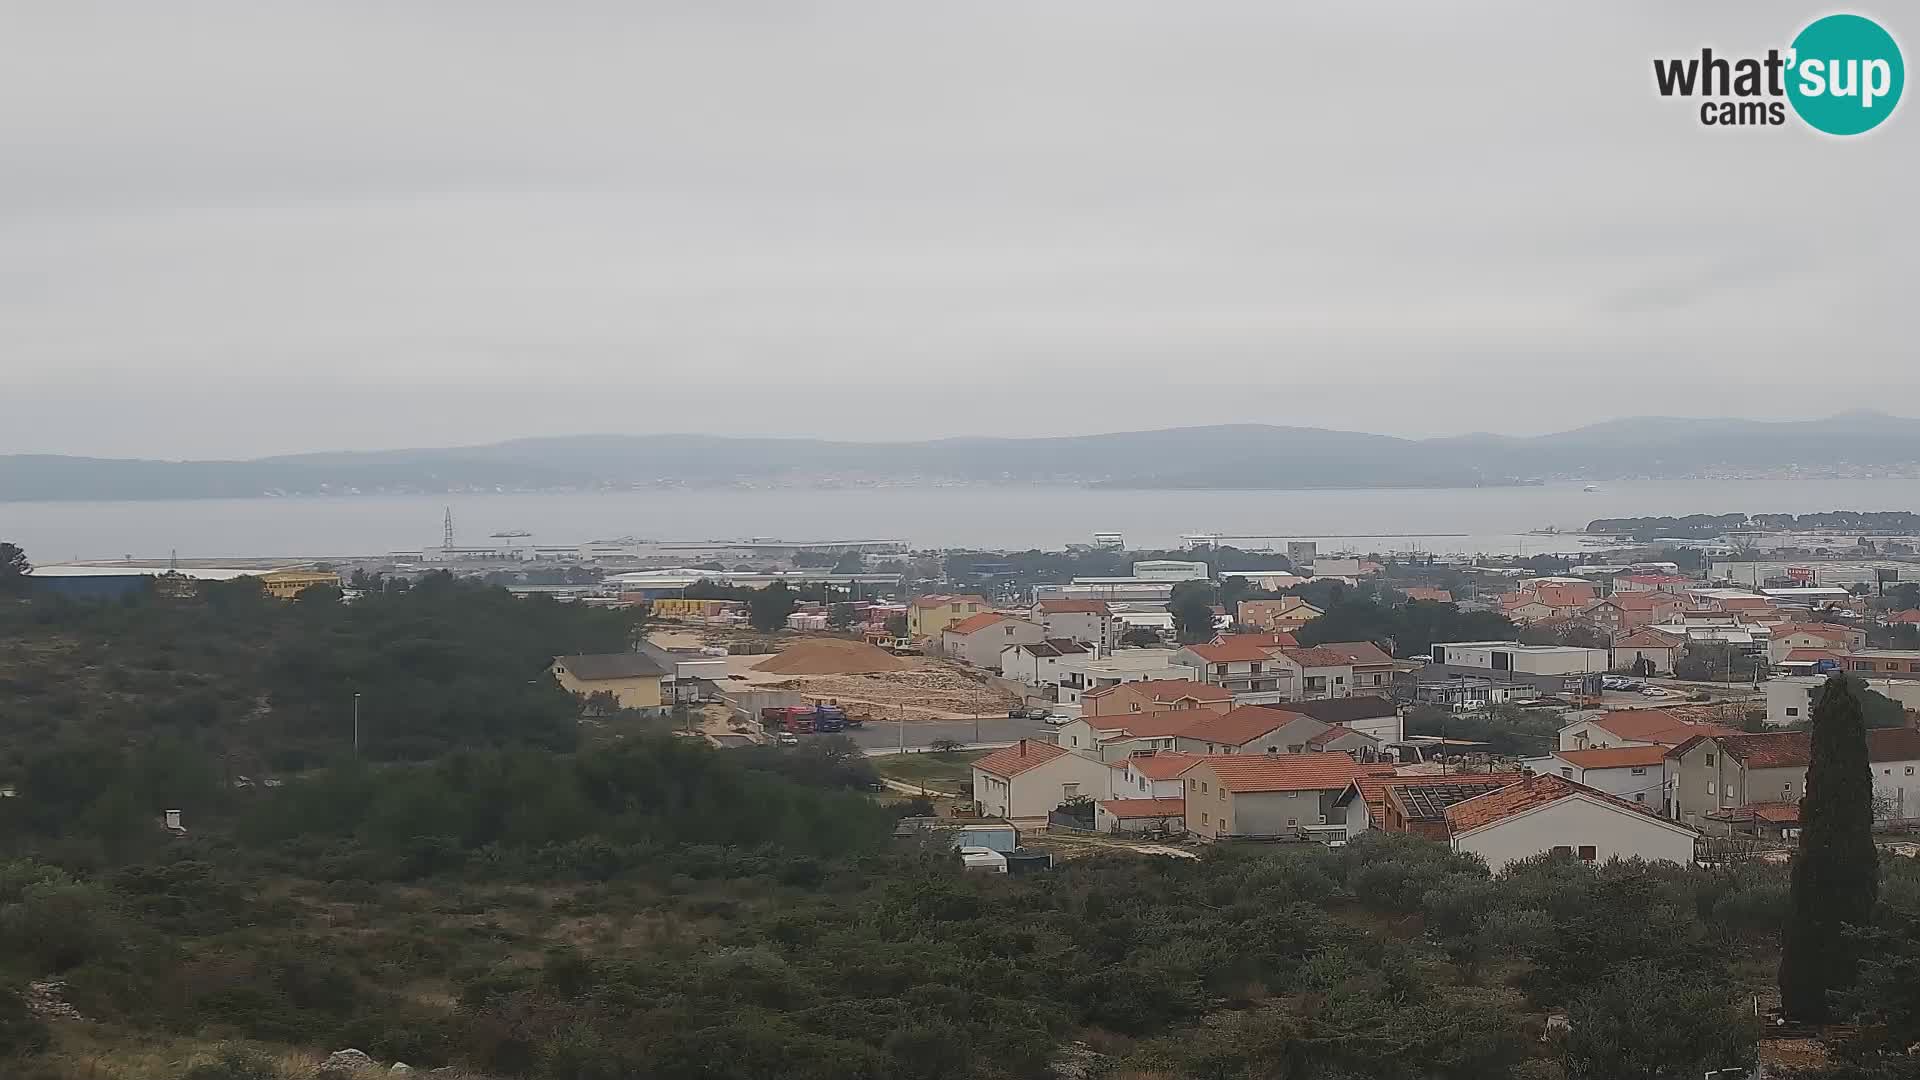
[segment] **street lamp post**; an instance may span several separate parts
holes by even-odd
[[[360,705],[361,695],[358,691],[353,696],[353,728],[352,733],[354,758],[358,758],[360,751]]]

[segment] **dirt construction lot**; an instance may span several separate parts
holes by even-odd
[[[945,659],[922,657],[888,658],[900,665],[898,670],[843,674],[790,674],[760,670],[759,665],[772,659],[775,653],[729,654],[727,684],[737,688],[794,690],[813,697],[835,700],[852,715],[873,719],[954,719],[1001,714],[1015,702],[1015,697],[989,684],[986,675]],[[651,640],[665,648],[692,648],[711,643],[696,632],[668,631],[649,634]],[[796,634],[773,642],[784,649],[807,647],[808,638]]]

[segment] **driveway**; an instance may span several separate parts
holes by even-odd
[[[1054,730],[1041,721],[995,716],[984,716],[978,722],[978,740],[974,721],[910,721],[903,724],[880,721],[869,722],[859,729],[845,732],[857,745],[869,750],[890,750],[899,746],[903,736],[907,748],[927,747],[937,740],[948,739],[965,744],[1010,744],[1024,738],[1053,742]]]

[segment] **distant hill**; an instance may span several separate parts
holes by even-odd
[[[1227,425],[1071,437],[969,438],[883,443],[697,435],[593,435],[529,438],[471,447],[316,453],[237,461],[149,461],[30,455],[0,456],[0,500],[186,498],[270,495],[615,489],[660,486],[767,486],[955,484],[994,485],[1064,484],[1147,489],[1293,489],[1516,485],[1537,478],[1619,479],[1754,474],[1792,469],[1833,474],[1920,465],[1920,420],[1859,411],[1813,421],[1769,422],[1729,419],[1632,418],[1536,437],[1476,435],[1420,440],[1303,427]]]

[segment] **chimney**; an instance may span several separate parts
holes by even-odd
[[[1023,738],[1019,743],[1019,750],[1020,756],[1025,757],[1027,752],[1027,740]]]

